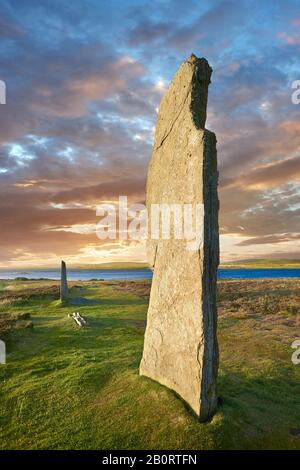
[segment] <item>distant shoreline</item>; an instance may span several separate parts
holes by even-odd
[[[220,264],[219,269],[253,269],[300,269],[300,263],[298,264],[274,266],[276,265],[254,265],[256,264],[250,265],[221,265]]]
[[[220,269],[267,269],[271,268],[286,269],[300,269],[300,259],[246,259],[248,260],[243,260],[228,262],[224,262],[220,264]],[[103,263],[92,265],[72,265],[67,263],[67,267],[70,272],[86,270],[93,271],[102,270],[100,271],[113,270],[140,270],[149,269],[149,265],[144,262],[119,262]],[[16,271],[25,275],[26,271],[57,271],[59,267],[59,262],[58,266],[46,267],[43,266],[39,267],[6,267],[0,268],[0,271]]]
[[[153,274],[150,268],[136,268],[132,268],[115,269],[117,268],[103,269],[68,269],[68,281],[97,281],[140,280],[151,279]],[[218,270],[218,279],[258,279],[267,278],[271,279],[280,278],[300,278],[300,268],[295,266],[291,267],[266,267],[259,266],[254,268],[247,266],[233,266],[227,267],[221,266]],[[0,280],[9,279],[22,282],[38,280],[36,281],[48,280],[59,281],[60,277],[60,269],[53,270],[0,270]]]

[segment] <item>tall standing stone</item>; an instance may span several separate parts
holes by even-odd
[[[61,301],[65,301],[68,297],[68,291],[67,276],[66,263],[63,261],[61,261],[61,282],[60,295],[60,299]]]
[[[192,55],[180,67],[162,100],[159,110],[152,158],[148,169],[147,192],[148,228],[151,224],[151,204],[192,204],[193,208],[202,204],[203,212],[200,228],[203,243],[195,250],[188,250],[186,240],[154,238],[148,238],[147,245],[148,261],[153,270],[153,276],[145,336],[143,356],[140,366],[140,374],[149,377],[174,390],[191,406],[201,421],[205,421],[213,415],[217,406],[216,384],[218,365],[216,290],[217,269],[219,262],[218,198],[217,191],[218,174],[217,169],[216,136],[205,128],[208,88],[212,70],[207,61]]]

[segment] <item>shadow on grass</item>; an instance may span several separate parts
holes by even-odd
[[[133,295],[128,298],[123,298],[119,297],[115,298],[111,298],[107,297],[96,299],[97,298],[75,297],[71,296],[64,302],[63,306],[69,306],[67,305],[76,306],[84,306],[95,305],[102,306],[100,305],[107,306],[122,307],[126,305],[134,306],[135,305],[143,305],[147,304],[147,301],[141,298],[139,298]]]
[[[98,300],[81,297],[71,297],[65,302],[64,306],[72,305],[73,306],[81,306],[100,305],[102,301]]]
[[[218,388],[222,404],[219,410],[222,414],[227,429],[231,429],[231,434],[236,428],[236,433],[228,442],[225,435],[222,447],[270,449],[300,448],[300,439],[296,440],[290,433],[291,429],[300,425],[300,405],[299,401],[300,387],[299,382],[290,370],[279,370],[271,378],[258,369],[257,376],[248,376],[242,373],[221,370]]]

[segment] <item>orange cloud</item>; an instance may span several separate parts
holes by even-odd
[[[286,32],[280,32],[279,34],[278,32],[278,37],[285,43],[289,45],[299,45],[300,43],[300,36],[296,34],[293,35],[285,33]]]
[[[299,121],[295,121],[289,120],[288,121],[284,121],[280,123],[280,127],[290,134],[300,135],[300,123]]]

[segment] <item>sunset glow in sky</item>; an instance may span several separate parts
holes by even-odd
[[[207,127],[217,134],[218,143],[221,250],[222,261],[257,257],[300,258],[300,106],[292,103],[292,82],[300,79],[300,17],[299,0],[243,0],[239,1],[193,0],[43,0],[2,0],[0,7],[0,79],[5,81],[7,89],[6,105],[0,104],[0,162],[1,198],[0,267],[54,265],[62,258],[70,263],[83,264],[116,261],[145,261],[145,250],[142,242],[101,240],[96,237],[95,226],[98,221],[95,207],[105,201],[116,201],[120,195],[127,195],[130,202],[143,202],[145,198],[145,177],[151,153],[156,116],[161,97],[178,67],[192,52],[199,57],[206,57],[214,70],[209,91]]]

